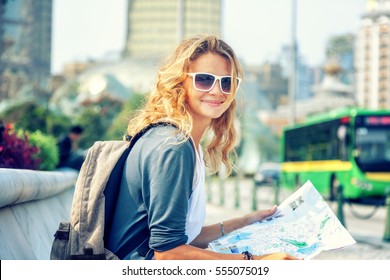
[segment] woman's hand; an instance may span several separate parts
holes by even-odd
[[[277,210],[277,206],[275,204],[273,207],[269,209],[256,211],[251,213],[244,216],[243,217],[248,225],[260,220],[261,220],[274,214]]]
[[[224,254],[215,252],[208,250],[201,249],[188,245],[184,244],[169,250],[160,252],[155,251],[155,258],[158,260],[245,260],[241,254]],[[275,253],[267,254],[259,256],[252,255],[253,260],[302,260],[301,258],[297,258],[286,253],[280,253]]]
[[[257,221],[261,220],[274,214],[278,210],[276,205],[269,209],[256,211],[246,215],[236,218],[228,220],[223,221],[223,233],[227,234],[235,230],[251,224]],[[195,240],[190,244],[199,248],[208,248],[208,243],[220,237],[222,233],[222,227],[220,223],[212,225],[203,227],[201,232]]]

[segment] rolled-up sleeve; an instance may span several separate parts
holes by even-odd
[[[186,220],[188,209],[188,200],[191,194],[194,172],[194,163],[195,159],[193,145],[188,141],[179,144],[167,141],[157,147],[144,158],[142,169],[142,190],[146,210],[148,214],[148,221],[150,232],[150,237],[149,244],[150,248],[156,251],[165,251],[186,243],[188,238],[186,235]]]

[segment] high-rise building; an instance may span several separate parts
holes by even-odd
[[[221,0],[128,0],[128,13],[127,36],[126,45],[124,51],[124,56],[139,57],[156,57],[167,51],[175,45],[182,39],[196,34],[205,33],[221,35]]]
[[[0,100],[17,97],[18,92],[26,84],[42,89],[46,87],[50,77],[51,55],[52,15],[52,0],[2,0],[0,3]]]
[[[276,134],[280,135],[284,126],[289,124],[292,109],[294,109],[294,120],[300,122],[310,115],[328,111],[334,109],[339,108],[356,106],[356,102],[353,96],[353,86],[343,83],[339,78],[339,74],[342,68],[337,64],[328,63],[324,68],[325,74],[321,82],[313,86],[313,90],[314,96],[300,101],[295,104],[286,104],[279,106],[276,110],[271,112],[263,111],[258,112],[261,121],[269,126]]]
[[[356,96],[359,106],[375,109],[380,108],[390,108],[390,0],[368,0],[366,6],[366,11],[362,18],[361,26],[357,35],[355,59],[356,77]]]
[[[282,102],[282,100],[286,98],[288,90],[288,81],[286,77],[283,77],[281,65],[277,63],[264,63],[260,68],[257,78],[259,88],[261,93],[267,97],[271,104],[274,109]]]
[[[313,69],[306,64],[305,58],[300,51],[299,46],[297,46],[296,51],[296,84],[296,88],[294,100],[303,100],[311,97],[313,94],[311,90],[311,86],[313,83],[313,74],[312,76]],[[288,80],[291,76],[291,68],[292,59],[291,61],[292,49],[290,45],[284,45],[281,50],[279,57],[279,62],[282,67],[283,74]],[[287,101],[289,97],[287,95],[283,97]],[[288,94],[288,83],[286,83],[287,89],[286,94]]]

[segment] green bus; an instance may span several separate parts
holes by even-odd
[[[281,186],[292,189],[297,188],[307,180],[310,180],[320,193],[326,198],[332,200],[336,198],[338,186],[342,186],[343,197],[347,200],[365,204],[384,203],[386,192],[390,190],[390,110],[373,110],[358,108],[346,108],[316,115],[308,118],[303,122],[284,128],[281,139],[282,143],[281,153],[282,157]]]

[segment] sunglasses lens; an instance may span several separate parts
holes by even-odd
[[[231,89],[231,78],[229,77],[223,77],[220,82],[221,84],[221,86],[222,92],[226,93],[230,93]]]
[[[195,87],[199,90],[206,91],[211,89],[214,83],[215,79],[216,78],[211,75],[207,74],[196,74],[194,78],[195,80]]]

